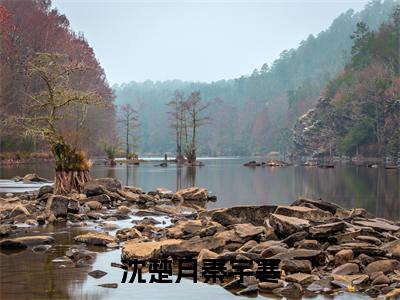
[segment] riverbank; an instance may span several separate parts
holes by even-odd
[[[127,264],[134,259],[148,260],[158,258],[172,258],[176,260],[185,257],[196,258],[200,267],[205,258],[224,259],[228,270],[232,268],[229,262],[233,259],[256,260],[266,258],[280,259],[281,277],[275,284],[262,282],[252,275],[242,283],[234,276],[227,277],[222,285],[232,293],[251,296],[264,293],[279,296],[289,295],[298,297],[315,294],[335,294],[345,292],[365,293],[370,296],[385,295],[389,297],[400,292],[400,224],[398,220],[393,221],[376,218],[363,209],[345,209],[331,203],[300,198],[290,206],[268,205],[244,206],[207,210],[207,202],[217,200],[203,188],[190,188],[174,192],[164,189],[159,189],[145,193],[140,188],[123,186],[113,178],[97,179],[85,187],[84,193],[65,196],[52,195],[52,186],[44,186],[38,191],[1,199],[0,212],[0,248],[4,251],[39,249],[56,246],[54,239],[49,235],[22,237],[25,226],[43,227],[66,223],[74,227],[83,227],[89,223],[98,224],[88,232],[76,233],[73,239],[78,244],[87,245],[65,253],[67,261],[74,267],[92,263],[80,255],[93,246],[120,251],[121,262]],[[128,220],[123,228],[114,228],[112,221]],[[256,272],[258,264],[250,263],[248,271]]]

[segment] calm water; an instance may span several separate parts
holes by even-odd
[[[92,171],[93,177],[113,177],[119,179],[123,184],[139,186],[147,191],[160,187],[168,188],[174,190],[184,187],[195,186],[205,187],[218,197],[218,202],[208,204],[210,208],[249,204],[289,204],[300,196],[319,198],[336,203],[344,207],[361,207],[378,216],[395,220],[400,220],[400,170],[386,170],[382,168],[372,168],[360,167],[348,164],[337,164],[334,169],[309,168],[301,166],[292,166],[284,168],[274,168],[264,167],[250,168],[244,167],[243,163],[248,161],[252,158],[230,159],[204,159],[205,166],[199,168],[177,167],[171,163],[167,168],[155,167],[155,162],[143,163],[139,166],[133,166],[119,165],[113,168],[95,165]],[[51,165],[43,164],[36,165],[23,165],[16,167],[0,167],[0,179],[8,179],[17,175],[21,176],[34,172],[44,177],[52,178],[54,174]]]
[[[209,207],[224,207],[243,204],[289,204],[301,195],[333,201],[345,207],[363,207],[376,215],[397,220],[400,219],[399,170],[371,169],[349,165],[338,165],[333,169],[324,169],[299,167],[276,168],[260,167],[253,169],[241,166],[250,159],[205,159],[206,166],[199,168],[177,168],[172,164],[166,168],[154,167],[152,163],[144,163],[139,166],[128,166],[122,165],[112,168],[101,166],[93,166],[93,177],[115,177],[126,185],[137,185],[148,191],[160,186],[173,190],[194,185],[206,187],[218,197],[217,203],[209,203]],[[107,251],[102,248],[89,248],[97,253],[95,261],[91,267],[76,268],[67,263],[53,263],[53,259],[64,255],[65,251],[75,242],[71,239],[80,232],[91,228],[66,227],[65,225],[34,228],[28,229],[27,235],[43,233],[53,235],[57,242],[47,253],[35,253],[30,249],[19,252],[0,252],[0,299],[179,299],[204,299],[211,296],[217,299],[249,299],[242,297],[234,296],[219,286],[200,283],[194,284],[186,279],[179,284],[121,284],[122,270],[110,266],[111,262],[120,262],[120,250]],[[0,179],[6,179],[17,175],[21,176],[34,172],[44,177],[53,178],[53,172],[50,165],[39,164],[14,167],[0,167]],[[109,274],[100,279],[94,279],[86,274],[92,270],[103,270]],[[343,294],[334,298],[338,300],[357,299],[369,299],[359,295]],[[106,283],[119,283],[118,289],[108,289],[97,286]],[[126,221],[117,221],[122,228],[132,226]],[[260,295],[256,299],[266,299],[266,295]],[[324,297],[311,298],[322,300]]]

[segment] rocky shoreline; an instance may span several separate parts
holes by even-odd
[[[98,229],[76,235],[74,239],[77,244],[65,253],[65,257],[77,267],[89,264],[93,257],[86,247],[91,245],[120,249],[122,266],[135,259],[142,260],[169,258],[175,259],[186,258],[197,259],[199,265],[206,259],[223,259],[229,269],[231,259],[252,260],[250,271],[256,271],[258,259],[269,258],[280,259],[281,279],[277,282],[261,282],[254,276],[247,276],[242,283],[235,275],[220,285],[235,294],[252,296],[258,293],[284,297],[298,298],[320,294],[336,295],[343,292],[362,293],[374,298],[385,299],[400,299],[400,222],[377,218],[361,208],[346,209],[325,201],[300,198],[288,206],[270,205],[244,206],[207,210],[207,202],[217,200],[203,188],[189,188],[174,192],[161,188],[145,193],[140,188],[122,185],[117,180],[110,178],[95,179],[86,185],[82,194],[73,194],[66,196],[54,195],[52,186],[44,185],[37,191],[0,198],[0,250],[5,250],[30,248],[34,251],[44,251],[55,242],[50,235],[23,235],[24,226],[43,226],[54,223],[65,223],[71,226],[82,226],[87,223],[97,224]],[[134,223],[125,228],[117,228],[110,221],[127,220]],[[165,216],[167,221],[158,221],[157,216]]]

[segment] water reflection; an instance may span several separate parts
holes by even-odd
[[[343,164],[339,164],[333,169],[310,168],[299,166],[280,168],[271,168],[267,167],[249,168],[243,167],[243,163],[251,159],[243,158],[241,159],[215,159],[205,160],[205,166],[198,168],[169,164],[168,168],[155,167],[153,162],[143,163],[139,166],[128,165],[118,165],[113,168],[102,165],[94,165],[92,172],[93,177],[115,177],[126,185],[132,185],[141,187],[146,191],[153,190],[159,186],[173,190],[194,186],[200,186],[205,187],[218,197],[218,202],[208,204],[210,208],[249,204],[289,204],[300,196],[322,199],[335,202],[345,207],[362,207],[379,216],[396,220],[400,219],[400,170],[386,170],[382,168],[369,168]],[[18,175],[35,172],[41,176],[50,178],[54,176],[50,165],[37,164],[12,167],[0,167],[0,178],[9,178]]]

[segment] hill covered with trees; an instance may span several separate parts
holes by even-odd
[[[79,102],[78,92],[85,93],[95,91],[108,105],[102,107],[77,104],[62,112],[63,119],[56,122],[57,129],[64,133],[66,140],[78,148],[83,147],[94,153],[102,153],[100,142],[115,138],[115,113],[113,105],[114,93],[107,83],[105,74],[96,58],[93,50],[89,45],[82,34],[77,34],[70,29],[68,18],[51,7],[51,0],[0,0],[0,127],[0,153],[14,152],[14,154],[41,151],[47,148],[46,142],[33,136],[30,132],[17,126],[5,126],[3,121],[12,116],[21,115],[27,108],[27,102],[35,103],[42,109],[41,114],[49,113],[48,107],[38,103],[44,100],[44,95],[33,96],[43,89],[43,76],[31,76],[29,68],[38,52],[62,56],[69,63],[76,62],[78,67],[83,62],[86,69],[57,75],[68,75],[68,79],[65,84],[76,93],[75,98],[66,104]],[[51,91],[52,96],[56,97],[63,96],[65,99],[67,95],[58,95],[61,90]],[[52,82],[49,86],[53,86],[57,82]],[[55,63],[51,58],[48,63]]]
[[[206,130],[199,131],[199,142],[198,153],[204,155],[240,155],[260,153],[276,150],[284,152],[291,150],[292,130],[297,119],[316,104],[321,92],[329,82],[337,76],[352,58],[351,50],[354,42],[350,37],[357,28],[357,23],[364,22],[370,30],[377,30],[382,23],[387,21],[397,1],[388,0],[371,2],[361,11],[356,13],[351,9],[336,18],[328,29],[315,36],[311,35],[300,44],[298,48],[283,51],[278,59],[269,67],[266,63],[250,75],[230,80],[222,80],[210,83],[192,82],[184,82],[177,80],[158,82],[147,81],[142,83],[134,82],[113,86],[116,93],[116,104],[131,103],[140,113],[140,152],[162,153],[167,151],[175,152],[174,130],[167,127],[168,119],[168,108],[167,104],[178,90],[188,97],[192,91],[200,91],[202,98],[213,103],[209,111],[211,122]]]
[[[294,139],[296,153],[305,155],[320,154],[324,155],[331,153],[338,155],[344,154],[351,155],[360,154],[365,156],[380,157],[385,156],[398,157],[400,149],[400,63],[400,5],[393,10],[390,21],[383,23],[378,30],[372,30],[364,23],[357,24],[357,29],[352,37],[354,41],[351,60],[340,74],[328,84],[322,96],[315,107],[300,118],[295,127]]]

